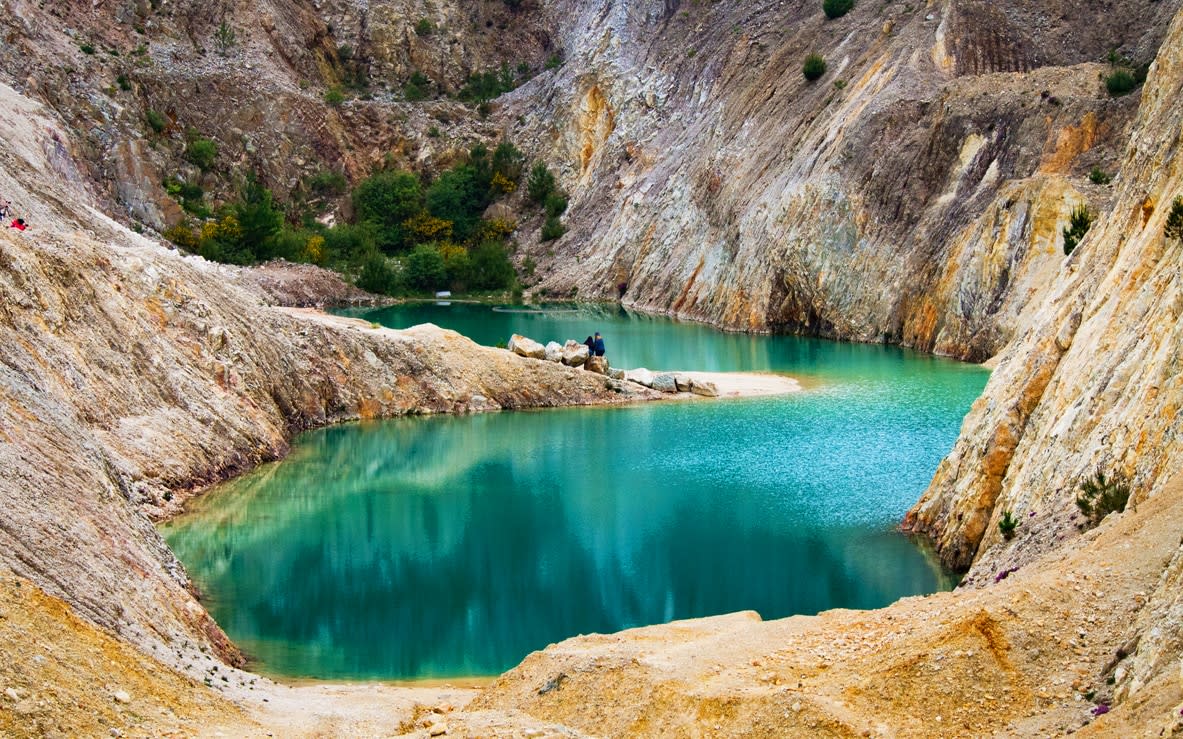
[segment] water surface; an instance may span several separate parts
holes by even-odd
[[[300,436],[287,460],[258,469],[196,502],[192,513],[167,525],[163,533],[200,586],[217,621],[268,672],[296,676],[403,679],[497,674],[533,651],[568,636],[748,609],[773,618],[840,607],[870,608],[950,586],[950,579],[893,527],[926,485],[988,375],[980,368],[894,349],[793,338],[721,334],[706,327],[595,309],[547,314],[493,313],[487,306],[403,306],[365,316],[397,327],[430,320],[492,344],[517,331],[546,342],[603,331],[613,365],[713,370],[772,370],[809,378],[809,392],[774,398],[406,419],[333,427]]]

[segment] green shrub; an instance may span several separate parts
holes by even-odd
[[[340,107],[345,100],[345,95],[339,86],[332,86],[324,94],[324,102],[331,107]]]
[[[827,18],[834,19],[841,17],[850,11],[854,5],[854,0],[823,0],[823,10]]]
[[[117,83],[120,89],[124,91],[128,91],[132,88],[129,78],[124,74],[120,74],[117,78]]]
[[[168,123],[164,116],[154,110],[149,109],[146,113],[146,121],[155,134],[160,134],[167,128]]]
[[[825,61],[820,55],[814,54],[809,54],[803,63],[802,72],[805,79],[811,82],[818,80],[825,74],[827,66]]]
[[[1009,541],[1014,537],[1019,521],[1013,516],[1011,511],[1007,510],[1003,514],[998,524],[999,529],[1005,540]]]
[[[415,25],[415,31],[418,36],[430,36],[435,30],[434,25],[428,18],[421,18]]]
[[[212,140],[193,134],[189,138],[184,155],[186,159],[204,171],[209,171],[214,165],[218,152],[218,145]]]
[[[1183,240],[1183,197],[1176,197],[1173,201],[1164,228],[1164,236],[1169,239]]]
[[[88,43],[82,43],[79,48],[84,54],[91,55],[95,54],[96,49],[92,44]]]
[[[1086,204],[1079,204],[1071,213],[1069,226],[1064,228],[1062,232],[1064,240],[1064,255],[1070,255],[1085,235],[1091,226],[1094,216]]]
[[[567,230],[565,226],[557,216],[548,216],[541,230],[541,241],[545,242],[554,240],[559,238],[565,234]]]
[[[1114,70],[1105,78],[1105,82],[1106,88],[1111,96],[1116,97],[1125,95],[1135,89],[1137,82],[1133,73],[1127,68],[1122,67]]]
[[[556,179],[543,162],[537,162],[532,169],[527,181],[527,194],[530,200],[539,205],[544,205],[547,199],[556,189]]]
[[[551,55],[547,60],[544,66],[546,70],[552,70],[557,68],[562,65],[562,59],[560,55],[556,53]]]
[[[432,291],[443,288],[447,283],[447,271],[443,256],[437,246],[430,244],[422,244],[415,247],[404,259],[405,280],[407,285],[413,289]]]
[[[242,248],[252,254],[256,261],[266,261],[281,255],[275,252],[275,237],[280,231],[283,221],[283,215],[274,205],[272,192],[261,184],[253,174],[249,174],[240,193],[240,198],[231,208],[238,222],[241,234],[240,239]]]
[[[1108,184],[1111,180],[1111,176],[1099,168],[1095,166],[1089,173],[1089,180],[1095,184],[1101,185]]]
[[[428,98],[430,93],[431,81],[427,76],[420,71],[416,70],[411,75],[408,81],[403,87],[405,100],[412,101],[420,101]]]
[[[428,137],[437,138],[441,136],[441,132],[438,126],[433,125],[426,131]]]
[[[550,193],[547,197],[544,204],[544,208],[548,216],[555,217],[562,215],[566,210],[568,206],[568,199],[565,193],[555,190]]]
[[[1092,526],[1098,525],[1109,513],[1124,511],[1131,491],[1128,479],[1119,472],[1107,477],[1099,467],[1093,476],[1085,479],[1079,485],[1081,492],[1076,499],[1076,504]]]
[[[344,194],[348,187],[348,183],[344,175],[328,170],[324,170],[313,176],[309,181],[309,187],[314,194],[321,197],[339,197]]]
[[[508,257],[507,251],[503,243],[493,242],[485,242],[474,247],[471,251],[469,257],[472,272],[471,287],[475,289],[488,289],[493,290],[506,288],[512,285],[516,278],[516,273]]]
[[[518,183],[522,173],[525,159],[523,154],[510,142],[502,140],[493,152],[491,163],[493,174],[499,174],[512,183]]]
[[[403,291],[402,274],[395,264],[388,258],[377,252],[371,252],[366,257],[363,262],[355,284],[360,288],[369,292],[388,295],[397,295]]]
[[[372,223],[379,248],[389,251],[401,249],[406,245],[403,224],[423,209],[423,197],[418,178],[409,173],[400,171],[378,173],[362,181],[353,192],[352,199],[355,218],[358,223]]]
[[[214,40],[219,54],[224,57],[228,55],[231,49],[237,45],[237,38],[234,30],[224,19],[214,33]]]

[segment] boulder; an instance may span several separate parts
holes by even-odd
[[[607,360],[603,357],[593,357],[588,357],[584,366],[586,370],[594,372],[602,375],[606,375],[609,368]]]
[[[548,361],[559,362],[563,360],[563,346],[554,341],[550,341],[546,345],[544,349],[545,354],[544,358]]]
[[[626,379],[626,372],[622,369],[609,367],[607,371],[607,375],[610,379],[621,381]]]
[[[696,379],[691,382],[691,392],[698,395],[709,397],[718,397],[719,392],[714,382]]]
[[[678,389],[674,374],[670,373],[661,373],[653,377],[651,387],[655,390],[667,393],[676,393]]]
[[[675,374],[674,378],[676,386],[678,392],[690,392],[692,384],[692,380],[689,376],[681,374]]]
[[[589,351],[587,346],[569,339],[561,349],[561,360],[563,364],[574,367],[583,365],[587,360],[589,356]]]
[[[545,359],[545,347],[541,344],[533,340],[518,334],[513,334],[507,346],[509,350],[521,356],[541,359]]]
[[[652,372],[644,367],[625,371],[625,379],[642,385],[648,387],[652,387],[654,376]]]

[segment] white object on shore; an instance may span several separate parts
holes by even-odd
[[[545,359],[546,351],[543,345],[533,340],[518,334],[513,334],[507,346],[509,350],[521,356],[541,359]]]

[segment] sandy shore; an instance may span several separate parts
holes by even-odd
[[[763,373],[720,372],[677,372],[694,380],[711,382],[715,384],[721,398],[750,397],[778,395],[802,391],[802,386],[796,379],[780,375]]]

